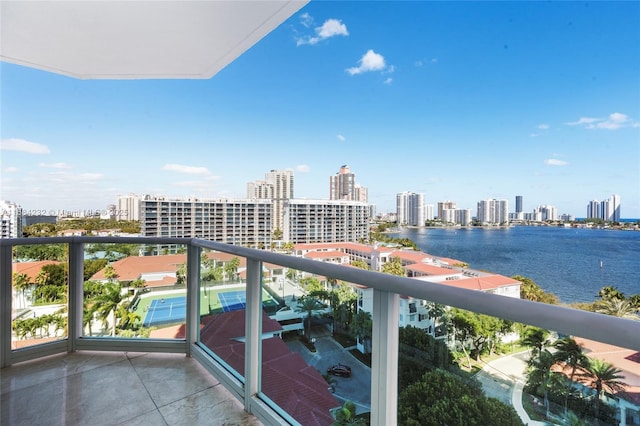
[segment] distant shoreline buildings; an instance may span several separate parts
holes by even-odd
[[[90,217],[141,222],[141,235],[152,237],[194,237],[258,248],[270,247],[274,242],[309,243],[368,242],[371,222],[376,218],[375,205],[368,204],[368,189],[357,183],[355,174],[344,164],[336,174],[329,177],[329,199],[298,199],[294,197],[294,175],[292,170],[271,170],[265,174],[265,178],[247,183],[247,197],[243,199],[215,199],[166,197],[162,195],[141,195],[131,194],[118,196],[116,203],[100,211],[25,211],[16,203],[1,201],[1,238],[22,237],[22,227],[35,223],[55,223],[56,219]],[[548,205],[537,206],[530,212],[524,212],[524,196],[515,195],[515,212],[509,213],[509,201],[502,199],[478,200],[475,218],[470,209],[458,208],[455,202],[450,200],[439,201],[436,206],[426,203],[425,193],[405,191],[396,194],[396,211],[377,219],[397,222],[398,226],[422,227],[434,223],[444,226],[504,226],[514,223],[561,222],[574,222],[576,217],[566,214],[559,215],[556,207]],[[587,219],[597,219],[607,222],[621,222],[621,201],[619,195],[614,194],[604,201],[592,200],[587,205]]]

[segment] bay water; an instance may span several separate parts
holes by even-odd
[[[519,275],[532,279],[544,290],[556,294],[562,303],[597,301],[598,291],[605,286],[614,286],[626,295],[640,294],[640,231],[524,226],[515,226],[507,228],[403,228],[392,237],[408,238],[414,241],[421,251],[437,256],[452,258],[465,262],[473,269],[488,271],[507,276]]]

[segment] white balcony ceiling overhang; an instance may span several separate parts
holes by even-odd
[[[205,1],[177,0],[169,1],[105,1],[97,0],[75,1],[4,1],[0,1],[0,58],[4,61],[83,79],[207,79],[213,76],[304,6],[309,0]]]

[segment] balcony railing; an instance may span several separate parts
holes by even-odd
[[[421,281],[264,251],[190,238],[79,237],[55,237],[49,238],[9,239],[0,240],[0,325],[0,366],[5,367],[16,363],[54,354],[82,350],[184,353],[195,358],[244,404],[245,410],[255,415],[266,424],[298,424],[291,415],[273,404],[270,397],[262,391],[262,308],[263,264],[273,264],[368,287],[373,289],[373,318],[371,384],[371,425],[395,424],[397,420],[397,403],[399,297],[403,295],[446,305],[622,347],[640,351],[640,322],[561,307],[452,287],[446,285]],[[185,337],[177,339],[101,337],[86,336],[83,319],[84,297],[84,245],[97,244],[133,244],[149,246],[181,245],[187,248]],[[61,244],[68,248],[68,272],[67,334],[65,338],[46,343],[12,350],[12,267],[14,246]],[[201,340],[201,254],[209,250],[226,253],[246,259],[246,293],[244,358],[243,375],[215,355]]]

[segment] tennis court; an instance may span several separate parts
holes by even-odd
[[[244,291],[232,291],[230,292],[218,293],[218,297],[222,305],[223,312],[228,312],[243,309],[245,309],[246,305],[246,295]]]
[[[186,317],[186,297],[184,296],[177,297],[156,299],[152,300],[144,319],[143,323],[143,327],[149,327],[162,324],[166,324],[184,321]]]

